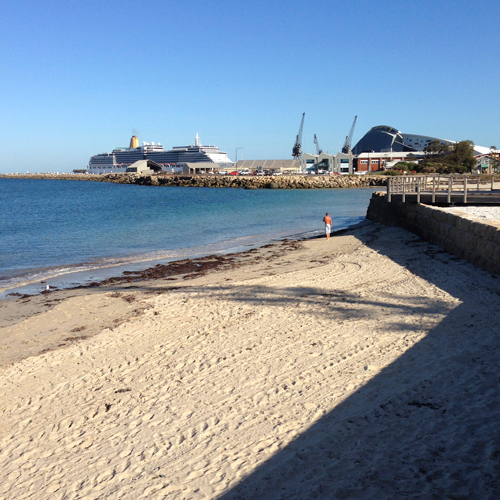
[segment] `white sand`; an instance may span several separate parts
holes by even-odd
[[[498,356],[500,288],[498,280],[399,229],[372,225],[332,239],[307,241],[297,250],[266,249],[244,266],[187,281],[179,280],[179,289],[149,294],[145,292],[176,282],[146,283],[130,304],[106,290],[84,292],[41,311],[9,321],[0,331],[10,330],[7,345],[25,338],[28,351],[9,352],[10,359],[32,353],[37,331],[44,331],[37,342],[51,347],[79,324],[94,332],[89,338],[4,366],[1,381],[0,499],[270,498],[498,498],[500,449],[498,414],[500,410]]]
[[[441,208],[442,210],[467,218],[471,220],[488,221],[500,222],[500,206],[464,206],[462,207],[449,207]]]

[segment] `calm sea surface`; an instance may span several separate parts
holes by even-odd
[[[240,249],[265,243],[274,239],[323,229],[322,219],[327,210],[332,215],[334,228],[355,224],[364,218],[373,189],[287,190],[249,190],[229,188],[205,188],[153,187],[89,182],[15,179],[0,179],[0,290],[10,289],[18,285],[85,271],[97,276],[99,270],[118,265],[134,265],[138,262],[167,259]]]

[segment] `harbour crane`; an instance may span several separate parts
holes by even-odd
[[[301,147],[302,143],[302,135],[304,122],[305,112],[304,112],[302,116],[302,118],[300,126],[298,135],[296,136],[296,140],[292,150],[292,157],[295,159],[300,159],[302,155],[302,151]]]
[[[344,145],[342,148],[342,153],[346,154],[350,154],[351,152],[351,147],[353,135],[356,123],[357,117],[357,115],[356,115],[353,122],[349,135],[347,136],[346,137]]]
[[[319,147],[319,146],[316,134],[314,134],[314,143],[316,146],[316,154],[319,155],[323,152],[322,151]]]

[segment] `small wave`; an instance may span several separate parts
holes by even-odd
[[[229,253],[246,250],[284,239],[300,239],[314,237],[323,233],[324,229],[318,229],[289,234],[288,230],[272,234],[262,234],[242,236],[211,244],[194,246],[187,248],[152,251],[138,255],[116,258],[108,257],[89,262],[55,267],[26,270],[11,276],[0,277],[0,298],[5,298],[10,292],[15,291],[25,293],[40,293],[47,284],[59,288],[67,288],[112,277],[125,270],[139,270],[154,265],[184,258],[195,258],[214,253]],[[336,226],[333,231],[340,230],[360,222],[364,217],[356,217]]]

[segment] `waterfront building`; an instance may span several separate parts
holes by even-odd
[[[359,155],[363,153],[383,153],[387,152],[392,153],[422,153],[431,141],[439,141],[442,145],[447,144],[454,145],[457,141],[416,134],[404,133],[393,127],[384,125],[379,125],[370,129],[358,142],[352,149],[353,155]],[[476,155],[489,153],[490,148],[475,145],[474,150]]]
[[[294,159],[290,160],[280,159],[278,160],[239,160],[234,169],[238,171],[247,170],[251,172],[258,171],[276,171],[293,173],[295,172],[299,172],[301,167],[300,160]]]
[[[139,173],[147,175],[147,174],[158,173],[162,171],[162,166],[150,160],[139,160],[127,167],[126,172],[129,173]]]
[[[443,144],[451,144],[455,141],[446,140],[433,137],[413,134],[405,134],[393,127],[384,125],[380,125],[372,128],[364,135],[352,149],[353,154],[358,155],[362,153],[373,152],[416,152],[423,151],[426,146],[433,140],[438,140]]]
[[[337,156],[322,152],[319,154],[304,153],[301,158],[301,172],[306,173],[312,171],[316,172],[321,170],[344,175],[353,173],[353,156],[343,153],[337,153]]]
[[[401,152],[366,152],[354,156],[354,168],[355,172],[362,174],[386,170],[392,168],[398,161],[417,161],[423,157],[425,153]]]
[[[190,162],[186,163],[182,163],[177,166],[182,168],[181,173],[184,175],[202,174],[213,173],[224,170],[224,169],[219,166],[209,162],[195,162],[193,163]]]

